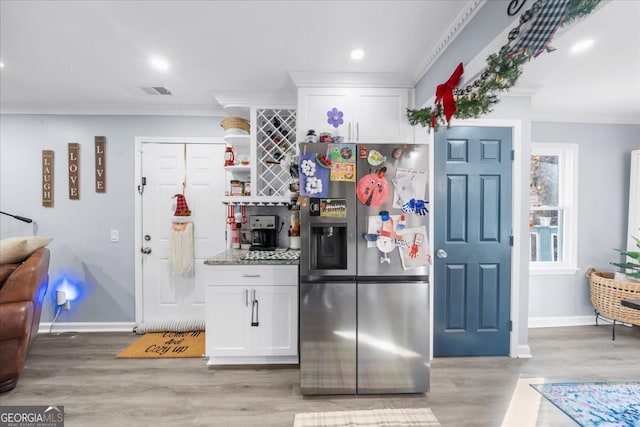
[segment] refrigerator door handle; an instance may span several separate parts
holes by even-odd
[[[348,141],[352,141],[351,136],[352,135],[351,130],[351,122],[349,122],[348,133]]]

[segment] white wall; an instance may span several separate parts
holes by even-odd
[[[591,267],[606,271],[616,271],[609,263],[620,258],[612,249],[626,247],[630,162],[630,149],[640,145],[640,125],[617,125],[535,122],[532,125],[532,142],[559,143],[579,143],[579,157],[578,161],[579,175],[578,189],[579,193],[578,234],[578,272],[574,275],[530,276],[529,307],[530,325],[535,326],[594,323],[593,308],[589,299],[589,290],[585,272]]]
[[[57,322],[134,322],[134,206],[136,191],[134,180],[134,137],[139,136],[201,137],[223,137],[223,131],[219,125],[221,118],[207,117],[57,115],[18,115],[2,114],[0,118],[0,210],[34,219],[34,224],[28,225],[3,215],[0,219],[0,237],[36,234],[55,238],[51,243],[50,286],[42,314],[43,323],[53,319],[54,294],[51,290],[65,275],[69,280],[80,284],[82,294],[69,311],[62,312]],[[54,207],[44,208],[41,202],[41,152],[46,149],[55,151],[55,193]],[[67,146],[69,142],[80,142],[80,200],[68,200]],[[94,193],[94,136],[106,136],[107,193]],[[119,230],[119,243],[111,243],[109,233],[111,229]]]

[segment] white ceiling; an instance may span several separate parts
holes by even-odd
[[[424,72],[428,59],[456,23],[477,1],[334,1],[330,0],[308,1],[150,1],[18,1],[0,0],[0,60],[4,65],[0,72],[0,110],[6,112],[139,114],[218,114],[221,108],[216,102],[220,94],[243,94],[247,97],[277,97],[295,100],[289,72],[390,73],[402,83],[413,85]],[[593,121],[594,116],[602,122],[640,123],[640,1],[612,0],[587,18],[556,37],[552,44],[559,50],[549,54],[545,53],[527,65],[520,82],[527,87],[542,87],[533,97],[534,119]],[[594,49],[580,56],[568,57],[568,50],[573,38],[595,37]],[[164,56],[172,65],[166,73],[151,70],[147,62],[152,55]],[[162,85],[172,91],[172,96],[147,95],[139,88]],[[356,63],[348,58],[349,50],[360,46],[367,52],[363,61]]]

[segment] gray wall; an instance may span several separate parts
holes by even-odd
[[[583,274],[591,267],[606,271],[616,271],[608,262],[619,260],[613,248],[625,248],[628,234],[627,226],[630,162],[630,149],[640,145],[640,125],[619,125],[533,122],[532,127],[532,142],[561,143],[575,143],[579,145],[578,169],[579,167],[578,260],[579,271],[574,275],[530,276],[529,312],[530,318],[566,318],[593,315],[593,308],[589,299],[588,281]],[[572,320],[559,320],[565,324]]]
[[[42,316],[44,323],[53,319],[54,295],[51,289],[63,278],[80,284],[82,292],[78,301],[72,303],[72,309],[61,313],[58,322],[134,322],[134,207],[136,191],[134,180],[134,137],[139,136],[191,137],[223,137],[223,131],[219,126],[220,118],[206,117],[130,116],[54,115],[16,115],[2,114],[0,118],[0,210],[34,219],[34,223],[29,225],[3,215],[0,219],[0,237],[36,234],[55,238],[51,243],[50,286]],[[41,202],[41,152],[46,149],[55,151],[55,194],[54,207],[44,208]],[[107,193],[99,194],[94,192],[94,136],[107,137]],[[80,200],[68,200],[67,146],[69,142],[80,142]],[[110,229],[119,229],[119,243],[110,243]]]

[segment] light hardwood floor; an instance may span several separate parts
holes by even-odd
[[[530,329],[529,336],[533,359],[513,359],[505,357],[435,358],[431,365],[431,392],[421,395],[303,397],[299,391],[299,372],[297,368],[208,368],[203,359],[134,360],[113,358],[116,354],[137,338],[133,333],[67,333],[38,336],[28,358],[25,370],[15,390],[0,395],[0,405],[65,405],[65,426],[293,426],[294,413],[353,409],[430,407],[443,426],[501,426],[518,379],[541,377],[547,382],[640,380],[640,328],[616,327],[617,339],[611,341],[611,325],[560,328]],[[540,405],[532,408],[537,417],[531,426],[571,426],[576,424],[543,398]],[[527,420],[521,419],[522,427],[527,426]]]

